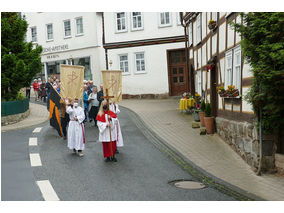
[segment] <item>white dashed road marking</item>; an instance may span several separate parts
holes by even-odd
[[[49,180],[40,180],[42,181],[37,181],[37,184],[39,187],[45,201],[58,201],[60,200],[57,195],[52,186]]]
[[[37,127],[39,128],[35,128],[33,132],[34,133],[40,132],[42,128],[43,127]]]
[[[32,153],[34,154],[30,154],[30,158],[31,166],[34,167],[38,166],[42,166],[41,159],[40,160],[40,155],[37,153]]]
[[[29,138],[29,146],[37,146],[37,138],[35,137],[31,138]]]

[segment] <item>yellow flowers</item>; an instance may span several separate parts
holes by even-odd
[[[217,93],[219,94],[224,92],[225,91],[224,86],[220,85],[222,86],[216,87],[217,89]]]
[[[200,96],[196,91],[195,96],[196,97],[200,97]]]
[[[233,85],[229,85],[227,91],[231,91],[230,92],[234,90],[235,90],[235,86]]]

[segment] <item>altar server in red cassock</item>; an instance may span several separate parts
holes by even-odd
[[[99,141],[102,142],[103,147],[103,151],[104,157],[106,162],[112,161],[117,162],[117,160],[115,157],[115,153],[117,148],[116,141],[116,130],[115,126],[117,122],[117,117],[115,113],[107,110],[107,101],[103,101],[100,107],[96,120],[97,120],[97,124],[99,131]],[[110,135],[109,124],[111,128],[111,137],[110,139]]]

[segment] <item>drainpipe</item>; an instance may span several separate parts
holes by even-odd
[[[105,44],[105,36],[104,21],[104,12],[102,12],[102,33],[103,33],[102,37],[103,43],[103,47]],[[108,57],[107,48],[103,48],[105,49],[105,54],[106,66],[106,70],[108,70]]]
[[[259,150],[260,159],[258,169],[256,174],[259,176],[261,175],[262,163],[262,156],[263,158],[262,154],[263,156],[262,149],[263,144],[262,141],[262,109],[260,105],[259,110],[259,147],[260,145]]]

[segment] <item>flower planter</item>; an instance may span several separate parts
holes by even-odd
[[[198,122],[200,121],[199,112],[194,111],[196,112],[193,113],[194,119],[197,123]]]
[[[205,113],[206,112],[199,112],[199,115],[202,128],[203,127],[205,127],[204,119]]]
[[[227,97],[227,95],[226,91],[219,93],[220,97]]]
[[[229,95],[229,97],[235,97],[239,96],[239,92],[238,89],[236,89],[232,91],[231,92]]]
[[[215,29],[217,23],[216,22],[212,22],[208,24],[209,29],[211,30]]]
[[[214,117],[204,117],[204,120],[207,134],[214,134]]]

